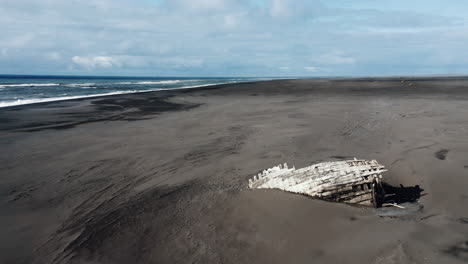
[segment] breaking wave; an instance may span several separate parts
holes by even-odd
[[[211,86],[225,84],[265,80],[264,78],[205,78],[199,77],[175,79],[168,78],[160,79],[130,78],[122,79],[111,77],[73,77],[73,78],[57,76],[46,77],[36,76],[29,77],[3,76],[0,75],[0,108],[21,105],[77,99],[113,95],[133,93],[148,92],[194,88]]]
[[[22,105],[40,103],[51,102],[67,100],[85,98],[97,97],[122,94],[132,93],[139,92],[137,91],[118,91],[116,92],[112,92],[100,94],[89,95],[67,96],[50,98],[46,98],[24,99],[18,99],[14,101],[6,102],[0,102],[0,108],[5,107],[15,106]]]
[[[73,84],[68,84],[65,86],[74,87],[92,87],[96,85],[96,83],[71,83]]]
[[[174,84],[179,83],[182,81],[180,80],[165,80],[163,81],[149,81],[131,82],[121,82],[117,83],[119,84],[131,85],[129,84],[137,85],[147,85],[164,84]],[[192,81],[190,80],[183,80],[186,81]]]
[[[0,88],[15,87],[43,87],[54,86],[58,86],[61,84],[55,83],[27,83],[25,84],[0,84]]]
[[[216,83],[200,85],[189,86],[185,86],[177,88],[167,88],[147,90],[136,90],[118,91],[106,93],[86,95],[69,96],[46,98],[20,99],[13,101],[0,102],[0,108],[7,107],[22,105],[31,104],[60,101],[76,99],[87,98],[100,97],[104,96],[124,94],[139,93],[152,92],[170,90],[174,90],[196,88],[219,85],[224,84],[231,83],[233,82],[226,82],[222,83]]]

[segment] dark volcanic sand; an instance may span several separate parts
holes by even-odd
[[[0,109],[0,263],[467,263],[468,256],[468,78],[415,79],[293,80],[219,86],[214,88],[148,93],[69,101]],[[388,167],[387,180],[391,184],[419,185],[428,193],[419,200],[425,208],[400,215],[371,209],[324,202],[278,191],[252,191],[246,189],[248,178],[263,169],[285,162],[301,167],[316,162],[353,157],[376,159]]]

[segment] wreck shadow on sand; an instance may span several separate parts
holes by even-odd
[[[380,207],[385,204],[392,204],[413,203],[418,201],[420,197],[426,195],[426,193],[422,194],[424,190],[418,185],[407,187],[400,184],[400,186],[393,186],[387,183],[382,182],[382,184],[376,188],[375,193],[375,202],[376,207]]]

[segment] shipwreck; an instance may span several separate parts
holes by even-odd
[[[304,195],[329,201],[360,205],[372,206],[377,208],[386,205],[392,205],[397,206],[397,203],[417,201],[421,195],[422,189],[417,185],[413,187],[395,187],[383,182],[383,173],[387,171],[384,166],[380,164],[375,160],[354,159],[352,160],[326,162],[318,163],[304,168],[296,169],[295,167],[289,168],[287,164],[276,166],[263,171],[249,180],[249,189],[279,189],[285,191]]]

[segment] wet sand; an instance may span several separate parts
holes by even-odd
[[[217,86],[212,88],[134,94],[40,104],[0,109],[0,263],[466,263],[468,259],[468,107],[468,78],[364,79],[287,80]],[[420,204],[407,214],[387,214],[382,210],[331,203],[273,190],[247,191],[247,179],[261,170],[285,162],[300,167],[326,160],[354,158],[376,159],[389,168],[384,178],[391,184],[420,185],[427,194],[421,198]]]

